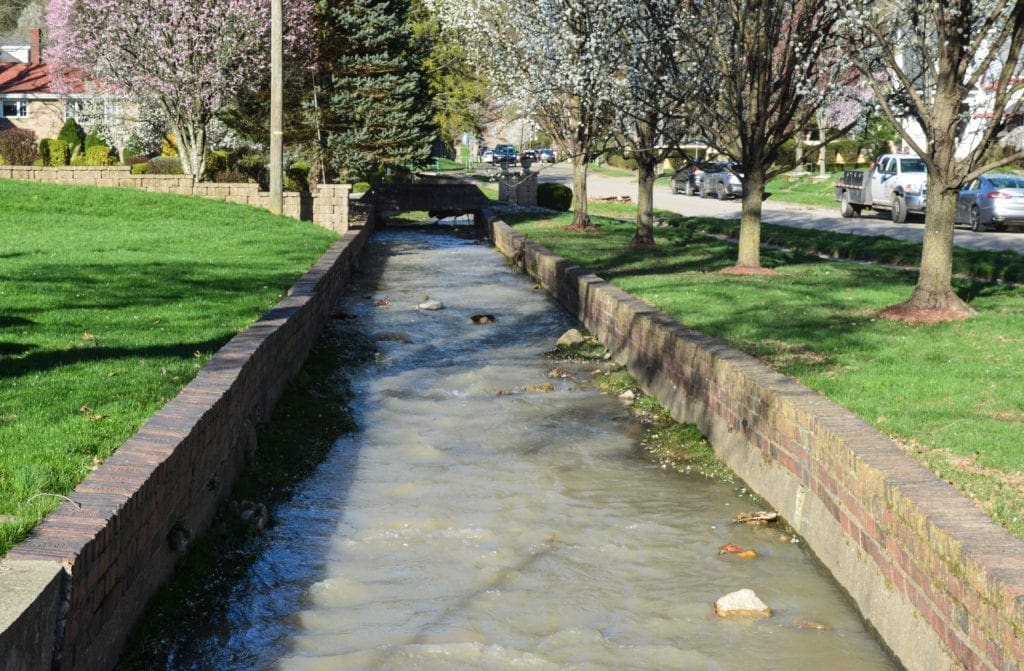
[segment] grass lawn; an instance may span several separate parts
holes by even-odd
[[[763,263],[779,272],[774,277],[726,275],[716,272],[735,263],[735,245],[700,232],[731,233],[739,224],[711,219],[687,219],[671,213],[658,213],[670,226],[656,230],[657,249],[627,249],[634,230],[631,222],[620,219],[636,214],[630,206],[591,203],[593,216],[600,229],[582,234],[566,230],[572,215],[510,219],[529,238],[580,264],[692,327],[717,337],[796,378],[867,420],[933,469],[937,475],[952,482],[1019,538],[1024,536],[1024,454],[1020,449],[1024,404],[1024,289],[969,279],[957,280],[956,289],[980,314],[967,322],[914,326],[875,318],[882,308],[908,299],[916,280],[916,271],[859,263],[826,260],[808,253],[836,249],[836,256],[917,264],[921,246],[879,238],[862,238],[764,226],[764,239],[786,244],[789,250],[763,249]],[[958,270],[1022,279],[1024,270],[1019,256],[957,252]]]
[[[26,183],[0,180],[0,551],[2,555],[149,417],[184,386],[220,346],[270,308],[337,238],[331,231],[252,208],[198,199],[119,189],[85,188]]]

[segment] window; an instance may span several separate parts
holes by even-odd
[[[6,100],[0,103],[0,117],[9,118],[15,118],[19,117],[23,118],[28,116],[28,103],[24,100]]]

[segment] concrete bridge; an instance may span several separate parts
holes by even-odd
[[[373,225],[383,226],[387,217],[395,213],[405,211],[427,211],[430,217],[438,219],[473,214],[475,224],[480,227],[486,227],[486,219],[482,213],[490,204],[490,200],[476,185],[442,177],[430,177],[414,183],[376,184],[359,199],[360,207],[369,208],[368,216],[373,216]]]

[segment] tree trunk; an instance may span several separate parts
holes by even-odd
[[[917,285],[908,301],[885,309],[881,316],[915,322],[934,322],[964,319],[976,313],[952,289],[952,276],[954,221],[957,194],[957,190],[943,189],[937,184],[933,185],[930,178],[921,262]]]
[[[737,267],[747,269],[757,269],[761,267],[760,262],[762,199],[765,181],[763,168],[755,167],[746,173],[743,182],[744,187],[742,199],[741,219],[738,250]]]
[[[586,151],[579,151],[573,158],[573,182],[572,207],[574,215],[571,227],[580,231],[591,226],[588,210],[587,181],[588,164]]]
[[[656,162],[652,157],[651,152],[637,153],[638,173],[638,184],[636,229],[633,239],[629,242],[629,247],[647,247],[655,245],[654,232],[653,197],[656,168]]]

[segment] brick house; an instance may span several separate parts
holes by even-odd
[[[70,80],[72,92],[59,94],[54,89],[53,79],[48,64],[41,60],[40,30],[34,29],[29,32],[29,42],[16,38],[0,37],[0,129],[14,127],[34,130],[38,139],[56,136],[68,116],[75,116],[76,103],[89,97],[85,92],[80,77]]]

